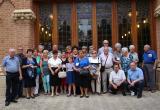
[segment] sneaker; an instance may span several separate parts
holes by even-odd
[[[135,96],[135,92],[131,91],[131,96]]]

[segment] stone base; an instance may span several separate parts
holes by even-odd
[[[6,86],[6,76],[2,75],[0,75],[0,96],[5,96]]]

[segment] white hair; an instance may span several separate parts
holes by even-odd
[[[17,51],[13,48],[10,48],[9,51],[10,52],[14,52]]]
[[[127,52],[128,52],[128,48],[127,47],[123,47],[122,49],[122,53]]]
[[[143,46],[146,48],[149,49],[151,48],[150,45],[147,44]]]
[[[130,49],[135,49],[135,46],[134,45],[130,45],[129,48]]]
[[[104,42],[109,43],[109,41],[108,40],[104,40],[103,43],[106,43]]]
[[[121,48],[121,44],[120,43],[116,43],[115,46],[115,48]]]
[[[48,53],[48,50],[43,50],[43,53]]]
[[[44,46],[42,45],[38,45],[38,47],[44,49]]]

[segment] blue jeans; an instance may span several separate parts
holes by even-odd
[[[49,79],[50,81],[50,76],[49,75],[45,75],[42,77],[43,83],[43,85],[45,93],[49,92],[48,93],[50,92],[50,84]]]

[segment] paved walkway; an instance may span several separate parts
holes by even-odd
[[[99,96],[95,95],[91,95],[89,99],[85,98],[80,99],[79,96],[75,97],[72,96],[69,98],[64,95],[51,97],[42,95],[34,99],[19,99],[17,104],[11,103],[10,106],[6,107],[4,105],[4,98],[0,97],[0,110],[160,110],[160,92],[152,93],[148,92],[144,92],[143,98],[139,99],[135,98],[137,97],[129,96],[125,96],[125,97],[120,94],[119,95],[115,95],[107,94]]]

